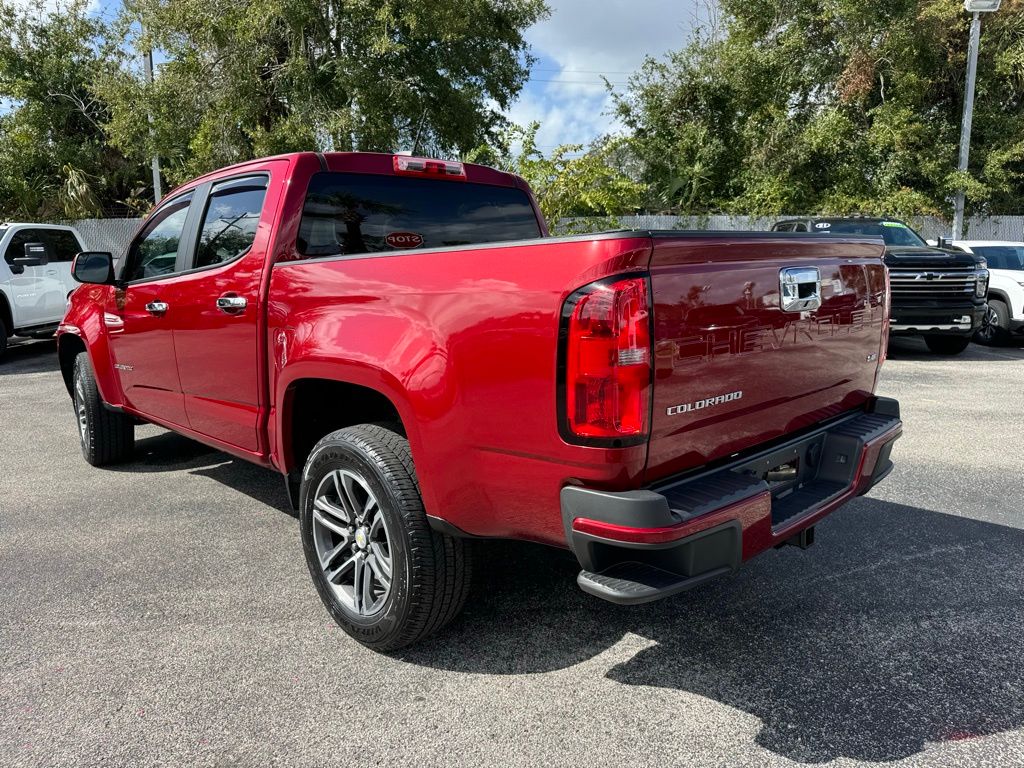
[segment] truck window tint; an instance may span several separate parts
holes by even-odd
[[[194,267],[203,267],[228,262],[242,255],[252,246],[261,214],[266,191],[266,177],[251,177],[233,180],[214,185],[211,191],[201,227]]]
[[[50,258],[52,262],[71,262],[81,249],[76,237],[70,232],[66,230],[39,230],[39,242],[46,243],[49,247]]]
[[[1024,271],[1024,247],[1002,246],[973,247],[974,253],[985,258],[990,268],[999,269]]]
[[[129,250],[127,265],[123,279],[130,281],[155,277],[173,273],[175,269],[178,248],[187,217],[192,195],[187,195],[166,205],[154,214]]]
[[[13,260],[18,257],[24,256],[24,247],[26,243],[42,242],[40,238],[40,230],[28,229],[21,229],[15,231],[10,241],[4,254],[5,259],[8,264],[13,264]]]
[[[911,229],[905,225],[897,222],[880,223],[876,222],[833,221],[828,228],[814,229],[820,234],[846,235],[851,234],[881,237],[888,246],[927,247],[926,243]]]
[[[297,241],[298,254],[307,257],[399,251],[412,248],[449,247],[482,243],[537,238],[541,236],[540,226],[526,193],[520,189],[435,179],[353,173],[317,173],[311,180],[305,203]]]

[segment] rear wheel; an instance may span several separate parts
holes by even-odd
[[[8,330],[2,318],[0,318],[0,358],[2,358],[6,350],[8,342]]]
[[[73,374],[73,401],[83,457],[92,466],[102,466],[127,461],[132,457],[134,450],[134,422],[126,415],[109,410],[104,403],[99,393],[87,352],[81,352],[75,359]]]
[[[306,562],[320,597],[336,622],[353,638],[374,650],[389,651],[408,646],[445,626],[462,609],[470,584],[470,555],[468,542],[432,531],[425,514],[407,440],[396,432],[380,425],[360,425],[333,432],[318,442],[304,468],[300,497],[300,526]]]
[[[985,345],[994,346],[1004,344],[1008,340],[1010,333],[1009,329],[1010,315],[1008,308],[1004,303],[998,300],[990,300],[981,326],[975,336],[975,340]]]
[[[930,352],[941,355],[957,355],[961,353],[969,346],[971,339],[969,336],[939,336],[932,335],[924,337]]]

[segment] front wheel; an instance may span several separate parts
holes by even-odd
[[[1005,343],[1010,335],[1009,328],[1010,316],[1008,307],[1002,301],[990,300],[981,326],[974,337],[977,342],[990,346],[997,346]]]
[[[395,431],[379,425],[361,425],[336,431],[323,438],[312,451],[304,469],[300,494],[300,530],[308,568],[320,597],[336,622],[353,638],[376,651],[391,651],[410,645],[445,626],[462,609],[470,584],[470,555],[468,542],[432,531],[427,520],[407,440]]]
[[[75,359],[73,374],[73,402],[83,456],[89,464],[97,467],[128,461],[134,453],[134,422],[126,415],[109,410],[100,396],[87,352],[81,352]]]
[[[966,350],[972,339],[968,336],[933,336],[925,336],[926,344],[932,353],[940,355],[946,355],[950,356],[959,354]]]

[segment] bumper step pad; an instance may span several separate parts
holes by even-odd
[[[694,577],[682,576],[651,565],[638,562],[622,562],[614,565],[599,574],[583,571],[577,576],[577,583],[584,592],[617,604],[633,605],[651,602],[681,593],[709,580],[734,570],[730,567],[721,567]]]

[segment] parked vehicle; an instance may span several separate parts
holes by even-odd
[[[996,345],[1008,342],[1012,337],[1024,333],[1024,242],[971,241],[948,241],[949,246],[986,259],[991,276],[988,294],[988,309],[981,326],[975,336],[975,340],[983,344]]]
[[[43,224],[19,223],[0,224],[0,253],[4,254],[0,266],[0,358],[6,349],[9,336],[44,338],[53,336],[66,308],[68,295],[79,286],[72,276],[71,264],[74,256],[84,248],[80,235],[72,227]]]
[[[110,254],[85,252],[76,261],[77,290],[59,336],[60,367],[73,400],[84,457],[97,466],[130,459],[136,421],[152,422],[281,473],[298,511],[305,556],[315,586],[334,619],[359,642],[384,651],[409,645],[455,617],[468,591],[472,537],[504,537],[571,548],[581,562],[580,587],[615,603],[638,603],[667,597],[731,571],[763,551],[788,543],[809,546],[816,522],[888,475],[893,442],[902,434],[897,402],[872,395],[888,341],[887,291],[881,241],[852,236],[820,241],[784,235],[628,231],[552,239],[523,179],[480,166],[391,155],[301,153],[240,164],[202,177],[173,192],[144,223],[115,274]]]
[[[988,273],[984,260],[969,254],[931,247],[907,224],[899,220],[860,217],[812,218],[779,221],[772,229],[779,232],[804,232],[824,236],[868,235],[882,238],[886,245],[885,261],[890,273],[892,306],[890,332],[896,335],[921,335],[933,354],[954,355],[964,352],[985,317]]]

